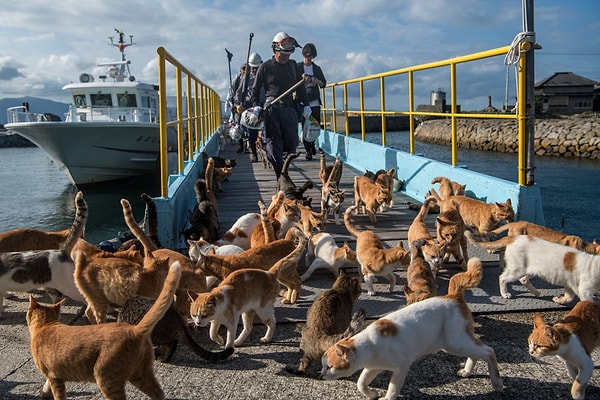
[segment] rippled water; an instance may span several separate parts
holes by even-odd
[[[0,148],[0,232],[20,227],[35,227],[48,230],[61,230],[71,225],[74,209],[73,201],[75,190],[61,171],[57,169],[43,152],[37,148]],[[578,235],[588,241],[600,236],[598,228],[597,204],[600,197],[600,162],[596,161],[545,157],[536,159],[536,183],[540,186],[546,225],[554,229],[561,229],[564,215],[564,231]],[[143,178],[114,183],[107,187],[86,189],[84,195],[89,205],[90,213],[85,236],[93,244],[116,236],[118,232],[125,230],[119,199],[127,198],[132,204],[136,218],[142,219],[145,206],[139,197],[142,191],[156,197],[159,187],[156,179]],[[497,153],[459,149],[458,160],[472,170],[513,181],[517,179],[517,165],[516,154]],[[424,144],[416,142],[416,152],[433,159],[450,162],[451,157],[449,147]],[[408,152],[408,132],[393,132],[388,134],[387,145]],[[380,144],[380,134],[369,134],[366,140]]]

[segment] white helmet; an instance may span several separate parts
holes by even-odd
[[[263,61],[261,57],[258,53],[253,53],[249,56],[248,61],[248,63],[250,67],[259,67],[262,63]]]
[[[278,32],[273,38],[272,43],[272,47],[274,51],[279,51],[285,54],[292,54],[295,50],[296,47],[300,47],[296,40],[285,32]]]
[[[244,126],[251,129],[262,129],[262,117],[261,115],[262,109],[260,106],[256,106],[243,111],[239,122]]]

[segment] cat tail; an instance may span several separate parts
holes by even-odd
[[[354,237],[358,237],[359,236],[361,232],[355,228],[353,224],[352,225],[351,216],[352,212],[356,209],[356,205],[354,205],[347,208],[344,214],[344,220],[346,228]]]
[[[157,324],[167,311],[173,302],[175,292],[178,287],[181,275],[181,266],[178,260],[171,264],[162,289],[154,303],[137,325],[135,327],[136,332],[143,335],[149,335]]]
[[[128,200],[124,199],[121,199],[121,204],[125,221],[128,227],[135,236],[142,244],[144,246],[145,254],[150,257],[152,257],[152,252],[159,248],[152,242],[148,236],[135,220],[133,213],[132,208]]]
[[[155,243],[158,248],[162,247],[159,240],[158,231],[157,210],[156,205],[152,197],[145,193],[142,193],[141,196],[146,205],[148,214],[148,221],[147,219],[148,227],[148,237]]]
[[[416,220],[424,221],[424,220],[428,213],[430,207],[431,207],[432,203],[436,203],[437,199],[433,196],[428,196],[425,200],[420,209],[415,219]]]
[[[234,347],[230,347],[225,349],[221,351],[214,352],[206,349],[201,346],[197,343],[189,332],[187,324],[183,329],[185,342],[188,346],[195,354],[209,362],[216,362],[224,360],[230,356],[234,351]]]
[[[300,254],[304,249],[307,243],[307,239],[302,230],[297,227],[292,227],[291,229],[298,240],[298,242],[294,250],[287,255],[272,266],[269,270],[269,272],[276,276],[279,280],[279,277],[284,270],[292,266],[297,267],[297,263],[293,263],[287,262],[291,259],[298,258]]]
[[[465,290],[477,287],[481,281],[482,277],[482,263],[480,259],[476,257],[473,257],[469,259],[467,266],[467,271],[455,274],[451,278],[449,282],[448,292],[448,296],[464,302],[464,294]]]
[[[491,236],[495,233],[473,233],[470,231],[466,230],[464,234],[468,241],[474,245],[485,250],[490,251],[501,251],[505,249],[507,245],[513,242],[517,236],[506,236],[498,240],[490,241]]]
[[[288,170],[292,160],[296,158],[301,154],[299,153],[289,153],[285,159],[284,162],[281,173],[283,176],[283,174],[287,175],[288,174]]]
[[[83,194],[80,190],[75,197],[75,201],[76,211],[73,223],[71,227],[68,235],[59,248],[66,254],[70,254],[78,240],[83,236],[88,215],[88,207],[86,202],[83,197]]]
[[[283,204],[283,203],[285,199],[285,192],[283,191],[279,191],[272,197],[272,201],[267,210],[267,215],[268,213],[269,218],[275,218],[276,213],[277,213]]]

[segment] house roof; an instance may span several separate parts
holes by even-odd
[[[561,86],[592,86],[600,84],[600,82],[595,81],[570,72],[557,72],[552,75],[536,83],[535,86],[536,89],[540,87]]]

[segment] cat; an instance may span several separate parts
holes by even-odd
[[[305,205],[310,206],[312,201],[311,197],[305,196],[306,190],[313,188],[313,183],[309,178],[300,188],[295,184],[290,177],[288,171],[292,160],[298,157],[301,153],[289,153],[285,159],[282,168],[281,173],[277,181],[277,191],[283,191],[288,199],[301,201]]]
[[[495,390],[502,390],[503,386],[498,367],[494,350],[481,342],[474,334],[472,315],[464,299],[464,290],[476,287],[481,279],[482,270],[481,261],[475,257],[468,262],[468,271],[456,274],[450,279],[448,295],[430,298],[399,309],[375,321],[359,333],[349,338],[343,339],[329,348],[322,357],[322,377],[327,380],[349,377],[356,371],[363,368],[357,383],[358,390],[365,396],[371,399],[379,398],[377,392],[368,386],[378,374],[385,370],[392,372],[385,399],[389,400],[396,399],[400,392],[411,364],[423,356],[440,350],[469,357],[464,366],[458,373],[463,378],[471,375],[477,360],[481,359],[487,362],[492,385]]]
[[[303,232],[306,236],[310,236],[315,233],[321,231],[325,228],[326,222],[326,215],[324,211],[319,213],[314,211],[308,206],[301,204],[297,204],[300,211],[300,221],[298,221],[297,226],[301,228]]]
[[[210,191],[205,180],[199,178],[195,183],[195,190],[197,202],[192,211],[188,212],[188,217],[191,227],[181,232],[187,240],[196,240],[201,237],[212,243],[216,241],[220,238],[220,225],[218,215],[218,211],[209,193]]]
[[[498,227],[503,222],[510,222],[514,221],[514,212],[511,200],[507,199],[504,203],[499,202],[489,203],[476,199],[471,198],[464,196],[450,196],[444,202],[452,201],[458,204],[458,209],[466,227],[472,228],[476,232],[488,232]]]
[[[241,253],[245,250],[238,245],[229,244],[220,246],[209,243],[201,238],[198,241],[188,240],[188,256],[194,265],[198,262],[200,252],[201,253],[206,255],[209,249],[214,249],[216,255],[228,255]],[[218,279],[213,276],[206,276],[206,286],[208,291],[211,288],[217,283]]]
[[[156,205],[152,197],[145,193],[142,193],[141,196],[146,205],[146,212],[147,214],[144,220],[148,226],[148,232],[147,234],[150,239],[156,246],[158,248],[162,247],[160,241],[158,233],[158,222]],[[128,240],[121,245],[118,250],[126,250],[135,245],[137,249],[143,249],[143,245],[141,243],[136,237],[132,239]]]
[[[388,201],[390,193],[389,189],[383,187],[370,181],[369,177],[361,176],[354,176],[354,196],[355,208],[357,212],[361,210],[361,214],[368,213],[372,224],[376,224],[376,212],[380,209],[381,205]]]
[[[0,318],[3,312],[3,301],[8,291],[18,292],[34,290],[42,287],[55,290],[74,300],[84,302],[84,298],[78,290],[73,278],[74,266],[71,256],[72,251],[79,239],[83,234],[88,214],[88,206],[80,190],[75,197],[75,204],[76,210],[73,223],[65,240],[55,249],[21,251],[0,253]]]
[[[188,292],[192,302],[190,309],[191,318],[196,326],[204,327],[210,323],[209,334],[210,339],[226,348],[241,346],[251,331],[255,313],[268,328],[265,334],[260,340],[261,344],[270,342],[273,336],[276,324],[274,309],[274,304],[279,291],[279,281],[286,269],[295,269],[299,257],[304,248],[306,240],[303,236],[299,236],[299,243],[291,253],[277,262],[267,271],[254,268],[245,268],[237,270],[228,275],[218,286],[207,293]],[[217,332],[222,324],[227,328],[226,342]],[[240,316],[242,317],[243,329],[237,338],[235,337]]]
[[[320,360],[324,352],[332,345],[343,338],[352,336],[362,330],[365,325],[365,313],[362,309],[352,314],[355,301],[360,297],[361,291],[360,279],[356,277],[351,277],[342,270],[336,279],[331,288],[318,295],[308,310],[306,323],[302,330],[300,344],[301,357],[298,365],[286,365],[286,371],[298,374],[307,374],[312,364],[316,361]]]
[[[409,227],[407,236],[410,249],[417,240],[423,239],[420,250],[425,260],[429,263],[434,279],[443,263],[446,251],[446,247],[448,242],[444,241],[441,242],[433,238],[425,222],[425,218],[432,204],[435,204],[436,200],[433,196],[427,197],[420,210]]]
[[[394,204],[393,197],[393,189],[394,177],[396,170],[395,168],[390,168],[389,170],[380,172],[376,174],[374,183],[386,189],[387,189],[387,197],[385,201],[380,205],[379,209],[380,213],[384,211],[384,206],[387,206],[388,208],[392,208]]]
[[[404,287],[404,291],[406,296],[406,304],[409,305],[437,295],[438,286],[435,280],[435,276],[430,265],[426,260],[423,254],[423,248],[426,244],[426,239],[419,239],[410,244],[411,252],[411,261],[407,269],[406,277],[407,283]]]
[[[552,242],[576,248],[592,254],[600,254],[600,247],[597,243],[583,241],[580,237],[573,235],[568,235],[564,233],[553,230],[549,228],[525,221],[515,221],[500,226],[500,227],[490,232],[496,236],[506,232],[508,236],[523,235],[530,235]]]
[[[341,267],[347,264],[354,264],[356,261],[356,253],[350,247],[345,240],[343,246],[339,247],[330,233],[320,232],[310,237],[308,242],[305,263],[308,267],[304,274],[300,278],[304,282],[318,269],[323,268],[327,269],[337,276],[341,270]]]
[[[206,171],[209,158],[213,158],[214,167],[217,168],[229,167],[232,168],[236,166],[237,162],[236,158],[226,158],[219,156],[210,156],[203,150],[202,155],[204,163],[203,164],[203,171]]]
[[[600,346],[600,305],[593,301],[579,301],[564,318],[551,325],[547,325],[540,314],[534,314],[534,327],[528,339],[529,355],[538,358],[555,355],[565,362],[569,376],[573,381],[571,388],[571,395],[573,399],[584,399],[586,388],[594,369],[594,362],[591,357],[591,353]]]
[[[272,165],[268,159],[267,153],[263,145],[262,138],[263,133],[260,130],[256,141],[256,147],[258,156],[262,162],[264,169],[272,169]]]
[[[459,266],[464,270],[468,260],[468,251],[467,240],[464,235],[466,230],[465,224],[459,211],[458,205],[455,201],[449,200],[442,203],[440,212],[436,219],[436,232],[438,242],[446,242],[444,258],[443,262],[447,263],[452,255]]]
[[[222,188],[221,184],[223,181],[227,181],[229,177],[231,177],[233,171],[233,167],[215,167],[213,173],[213,178],[214,186],[216,189],[216,191],[223,192],[225,191]]]
[[[230,244],[238,246],[245,250],[249,249],[251,236],[254,229],[261,224],[261,217],[259,213],[246,213],[238,218],[234,224],[226,231],[222,238],[213,243],[220,245]]]
[[[284,196],[281,197],[275,196],[273,203],[272,203],[268,210],[263,202],[259,200],[258,204],[261,217],[261,224],[254,229],[251,236],[250,247],[256,247],[275,241],[277,236],[281,230],[281,223],[273,216],[275,213],[274,209],[281,206],[275,203],[284,201]]]
[[[320,155],[320,166],[319,177],[323,185],[325,185],[329,182],[333,182],[337,186],[339,186],[342,175],[343,169],[343,164],[340,159],[340,157],[337,157],[335,162],[333,165],[327,166],[326,161],[326,156],[325,152],[321,149],[319,149]]]
[[[70,229],[52,232],[31,228],[19,228],[6,232],[0,234],[0,253],[5,252],[15,252],[33,250],[37,250],[58,249],[70,233]]]
[[[112,399],[126,399],[125,385],[128,381],[152,399],[164,399],[164,393],[154,374],[154,353],[150,337],[152,330],[170,306],[180,277],[180,265],[176,262],[171,265],[163,287],[155,303],[148,312],[136,326],[123,323],[109,323],[98,325],[73,326],[62,324],[59,320],[59,312],[64,299],[52,306],[39,305],[32,295],[26,317],[31,335],[31,352],[36,366],[47,379],[42,392],[42,397],[60,399],[66,399],[65,381],[95,381],[104,397]]]
[[[179,313],[171,305],[165,314],[158,322],[152,331],[151,336],[151,340],[154,347],[155,359],[164,363],[168,363],[171,359],[176,350],[178,344],[181,340],[198,356],[210,362],[215,362],[226,359],[233,353],[233,349],[228,349],[218,352],[212,352],[205,349],[195,341],[189,331],[187,323]],[[128,299],[119,311],[117,318],[117,322],[122,322],[134,325],[138,323],[148,311],[154,302],[154,299],[140,296],[135,296]]]
[[[439,176],[432,179],[431,184],[439,183],[439,198],[444,200],[451,196],[456,195],[464,195],[466,190],[466,185],[453,181],[446,177]],[[433,214],[437,214],[440,212],[440,208],[439,204],[432,204],[429,209],[429,213]],[[407,208],[418,211],[420,209],[421,205],[411,202],[407,202]],[[432,195],[430,191],[426,194],[426,198],[427,197]]]
[[[293,239],[295,237],[303,236],[300,230],[295,228],[289,231],[286,239],[279,239],[261,246],[249,249],[237,254],[229,255],[217,255],[213,249],[209,249],[207,254],[200,253],[195,266],[209,276],[214,276],[223,281],[232,273],[240,269],[253,268],[269,269],[279,261],[294,251],[295,247]],[[279,274],[279,280],[288,289],[285,293],[283,302],[295,302],[301,287],[302,281],[296,269],[290,268]]]
[[[576,294],[580,300],[594,300],[594,295],[600,288],[600,276],[597,272],[600,267],[600,255],[595,255],[567,246],[554,243],[528,235],[508,236],[492,242],[482,234],[476,235],[466,231],[465,235],[472,244],[485,250],[504,251],[504,268],[499,277],[499,284],[501,296],[509,300],[512,296],[507,287],[507,283],[519,280],[534,296],[539,296],[539,290],[532,285],[529,279],[533,277],[538,277],[551,284],[564,286],[565,291],[564,295],[554,297],[553,301],[559,304],[569,304]]]
[[[397,246],[385,249],[382,242],[376,234],[372,230],[359,231],[353,226],[350,216],[356,206],[351,206],[345,212],[344,219],[347,230],[356,238],[356,254],[367,289],[369,296],[375,295],[375,291],[373,287],[375,276],[384,276],[390,281],[389,290],[392,293],[395,287],[396,279],[393,271],[397,264],[408,265],[410,261],[410,253],[404,249],[402,241],[399,241]]]

